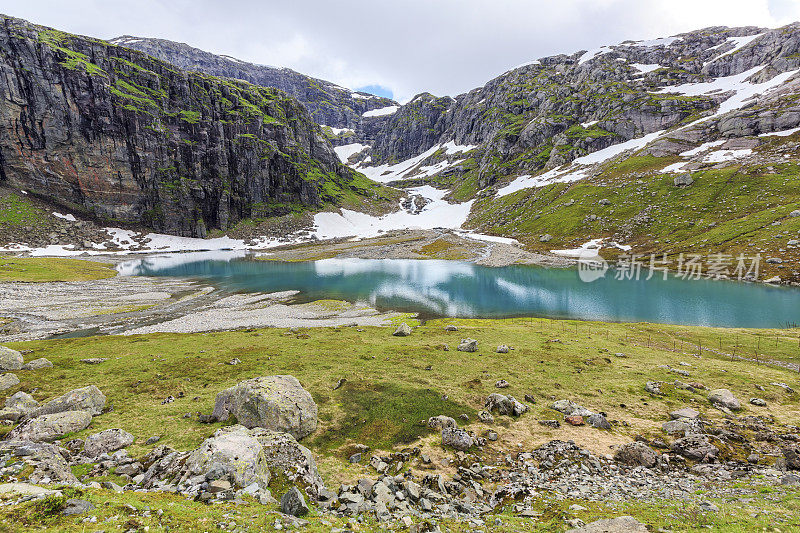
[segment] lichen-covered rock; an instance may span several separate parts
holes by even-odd
[[[36,370],[53,367],[53,363],[45,358],[39,358],[30,361],[22,366],[22,370]]]
[[[130,446],[134,441],[134,436],[126,431],[119,429],[108,429],[91,435],[86,439],[83,450],[83,455],[94,458],[104,453],[109,453]]]
[[[456,421],[451,417],[443,415],[437,415],[428,419],[427,424],[429,428],[434,429],[440,430],[449,427],[457,427],[458,425]]]
[[[31,395],[23,391],[19,391],[5,399],[4,407],[0,411],[0,420],[10,420],[15,422],[33,413],[39,404]]]
[[[312,397],[301,385],[295,377],[288,375],[276,375],[245,380],[232,387],[217,394],[213,415],[218,421],[225,421],[231,416],[235,417],[236,421],[248,428],[260,427],[275,431],[289,433],[298,440],[316,431],[318,409]]]
[[[38,416],[69,411],[83,411],[88,413],[93,416],[100,415],[106,403],[106,397],[94,384],[84,387],[72,390],[61,396],[53,399],[47,402],[36,409],[32,416]]]
[[[466,339],[462,339],[460,343],[458,344],[457,349],[458,351],[467,352],[477,352],[477,340],[469,338]]]
[[[27,440],[37,442],[51,442],[68,434],[86,429],[90,425],[92,417],[87,411],[67,411],[39,416],[30,419],[13,429],[7,438],[17,440]]]
[[[741,410],[741,405],[739,401],[729,389],[716,389],[709,392],[708,398],[709,402],[714,406],[728,409],[732,411]]]
[[[23,367],[24,361],[22,354],[20,352],[4,346],[0,346],[0,371],[19,370]]]
[[[0,462],[6,464],[13,461],[21,461],[31,468],[20,471],[27,475],[22,480],[34,483],[39,483],[47,479],[54,483],[64,483],[71,484],[79,482],[72,472],[59,447],[51,444],[15,439],[9,435],[10,440],[0,441]]]
[[[648,468],[654,467],[657,462],[657,455],[650,447],[643,443],[638,441],[621,445],[614,454],[614,460],[621,463],[631,466],[644,466]]]
[[[441,437],[443,446],[448,446],[460,451],[467,451],[473,444],[473,439],[467,432],[462,429],[455,427],[447,427],[442,430]]]
[[[520,402],[511,396],[506,396],[499,393],[492,393],[486,398],[484,405],[485,410],[491,413],[494,411],[501,415],[514,416],[520,416],[528,410],[528,406]]]
[[[555,410],[567,416],[571,416],[571,415],[584,417],[588,417],[594,414],[592,411],[570,400],[563,399],[565,400],[558,400],[551,405],[551,409]]]
[[[4,391],[16,386],[20,383],[19,379],[15,374],[11,373],[0,374],[0,391]]]
[[[688,459],[700,462],[710,462],[714,460],[719,453],[719,449],[711,443],[706,435],[693,434],[684,437],[673,442],[670,448],[674,452],[679,454]]]
[[[396,329],[393,333],[393,336],[405,337],[411,335],[412,331],[410,327],[405,323],[401,323]]]

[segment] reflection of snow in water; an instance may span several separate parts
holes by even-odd
[[[166,269],[182,265],[207,261],[229,261],[242,258],[246,256],[248,252],[244,250],[232,250],[226,251],[220,250],[212,251],[180,253],[173,253],[150,256],[145,258],[122,262],[115,267],[118,273],[123,276],[145,275],[148,271],[152,271]]]

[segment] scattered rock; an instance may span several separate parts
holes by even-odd
[[[15,461],[21,461],[30,468],[23,480],[33,483],[39,483],[46,482],[72,484],[79,482],[72,472],[59,447],[52,444],[27,440],[14,440],[13,436],[9,435],[9,440],[0,441],[0,458],[4,463],[11,459]],[[18,477],[23,478],[18,473]]]
[[[477,352],[477,340],[469,338],[466,339],[462,339],[457,348],[458,351],[467,352]]]
[[[293,487],[282,496],[280,504],[281,506],[281,512],[288,515],[297,517],[306,515],[308,513],[309,509],[301,492],[297,487]]]
[[[499,415],[516,416],[520,416],[528,410],[527,406],[518,401],[513,397],[504,395],[497,393],[492,393],[487,398],[484,405],[485,410],[491,412],[496,411]]]
[[[538,420],[538,424],[555,429],[558,429],[560,426],[560,422],[557,420]]]
[[[33,416],[38,416],[58,413],[70,411],[82,411],[86,412],[92,416],[100,415],[106,403],[106,397],[96,386],[91,385],[86,387],[75,389],[40,406],[33,414]]]
[[[9,373],[5,373],[0,375],[0,391],[4,391],[13,387],[17,386],[20,382],[19,378],[15,374]]]
[[[72,498],[66,501],[65,506],[61,512],[61,514],[69,516],[84,514],[85,513],[95,509],[95,506],[91,503],[85,500]]]
[[[441,437],[443,446],[449,446],[461,451],[467,451],[473,444],[473,438],[465,431],[456,427],[447,427],[442,430]]]
[[[645,391],[651,394],[656,395],[663,395],[660,388],[665,382],[658,382],[648,381],[645,385]]]
[[[790,212],[790,217],[797,218],[795,217],[800,217],[800,210],[792,210],[794,211]]]
[[[548,234],[542,234],[541,236],[540,234],[539,241],[542,242],[548,242],[553,239],[552,235]]]
[[[160,441],[161,437],[162,436],[151,436],[146,440],[145,445],[151,445],[155,444]]]
[[[793,470],[800,470],[800,445],[792,444],[788,444],[781,449],[784,455],[785,463],[787,468]]]
[[[401,323],[396,329],[393,334],[393,336],[403,337],[411,335],[412,331],[410,326],[405,323]]]
[[[276,431],[289,433],[298,440],[316,431],[318,409],[312,397],[301,385],[295,377],[288,375],[278,375],[250,379],[240,382],[236,385],[219,393],[216,398],[213,416],[220,421],[226,421],[232,414],[238,423],[248,428],[260,427]]]
[[[678,420],[684,418],[691,419],[695,419],[699,417],[699,412],[694,409],[687,407],[670,412],[670,418],[673,420]]]
[[[570,400],[562,399],[564,400],[559,400],[553,403],[550,408],[559,412],[566,416],[575,415],[575,416],[588,417],[594,414],[593,412],[580,405],[575,403]]]
[[[750,404],[757,406],[763,407],[767,405],[766,401],[760,398],[751,398],[749,401]]]
[[[685,458],[700,462],[711,462],[716,458],[719,453],[719,449],[711,443],[706,435],[692,434],[684,437],[673,442],[670,448],[673,452],[677,453]]]
[[[87,358],[79,360],[83,363],[93,365],[95,364],[99,364],[104,362],[108,360],[107,358]]]
[[[490,411],[484,410],[482,410],[478,412],[478,419],[482,422],[487,424],[491,424],[494,422],[494,418]]]
[[[686,187],[692,185],[694,181],[693,176],[689,173],[684,174],[674,178],[673,182],[675,187]]]
[[[454,325],[448,325],[443,329],[448,332],[453,332],[458,331],[458,327]]]
[[[44,415],[33,418],[19,425],[10,432],[8,438],[38,442],[51,442],[68,434],[86,429],[91,423],[92,417],[87,411],[66,411],[57,413]]]
[[[110,453],[131,445],[134,441],[134,436],[126,431],[119,429],[108,429],[89,436],[85,442],[83,453],[86,457],[95,458],[104,453]]]
[[[631,466],[644,466],[648,468],[653,468],[657,463],[657,455],[652,449],[642,442],[635,441],[635,442],[625,444],[619,447],[614,456],[615,461]]]
[[[506,345],[499,345],[496,350],[496,353],[506,354],[509,353],[509,347]]]
[[[53,368],[53,363],[45,358],[39,358],[30,361],[21,367],[24,370],[35,370],[47,368]]]
[[[610,430],[611,426],[606,417],[601,414],[593,414],[587,418],[587,423],[591,426],[595,428],[606,430]]]
[[[8,348],[4,346],[0,346],[0,371],[18,370],[22,369],[24,361],[22,354],[18,351]]]
[[[502,389],[504,388],[508,388],[510,385],[506,380],[502,379],[500,380],[499,380],[495,383],[495,387],[498,388]]]
[[[43,497],[44,496],[60,496],[62,495],[61,491],[54,490],[41,487],[29,483],[17,482],[0,484],[0,494],[13,494],[25,496]]]
[[[439,430],[450,427],[457,427],[457,422],[453,418],[443,415],[437,415],[428,419],[427,424],[429,428]]]
[[[568,530],[567,533],[648,533],[647,526],[630,516],[622,516],[612,519],[602,519],[577,528]]]
[[[716,407],[723,407],[733,411],[740,410],[741,406],[739,401],[729,389],[716,389],[711,391],[710,392],[708,398],[709,402]]]

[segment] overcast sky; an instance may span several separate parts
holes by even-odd
[[[439,95],[462,93],[515,66],[543,56],[589,49],[630,39],[648,39],[715,25],[753,25],[775,27],[800,20],[800,0],[223,0],[1,0],[0,12],[71,32],[104,38],[127,34],[170,39],[253,62],[287,67],[353,88],[383,85],[401,102],[424,90]]]

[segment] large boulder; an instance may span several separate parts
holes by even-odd
[[[468,352],[477,352],[477,340],[469,338],[461,340],[457,347],[457,351]]]
[[[94,384],[84,387],[72,390],[61,396],[53,399],[36,409],[32,416],[38,416],[65,412],[70,411],[82,411],[86,412],[92,416],[100,415],[106,403],[106,397]]]
[[[696,434],[692,434],[679,439],[672,443],[671,450],[688,459],[700,462],[710,462],[714,460],[719,453],[719,449],[711,443],[705,435]]]
[[[44,415],[29,419],[12,430],[9,434],[8,439],[25,440],[39,442],[51,442],[68,434],[86,429],[91,424],[92,416],[85,411],[68,411]]]
[[[4,408],[0,410],[0,420],[10,420],[15,422],[33,413],[39,404],[31,395],[22,391],[18,391],[5,400]]]
[[[496,411],[499,415],[520,416],[528,410],[528,407],[511,396],[507,396],[497,393],[492,393],[487,398],[484,405],[485,410],[489,412]]]
[[[34,442],[26,440],[7,440],[0,442],[0,463],[7,464],[20,461],[29,467],[22,470],[14,477],[32,483],[38,483],[48,479],[53,483],[63,483],[72,484],[78,482],[65,459],[59,447],[51,444]]]
[[[739,401],[729,389],[716,389],[711,391],[710,392],[708,398],[709,402],[716,407],[721,407],[732,411],[741,410],[741,405]]]
[[[567,533],[648,533],[647,526],[630,516],[622,516],[611,519],[603,519],[595,521],[580,527],[568,530]]]
[[[13,387],[14,387],[20,383],[19,378],[15,374],[9,373],[0,374],[0,391],[4,391]]]
[[[227,478],[235,488],[244,488],[254,483],[258,484],[261,488],[266,488],[271,478],[269,466],[263,453],[263,446],[256,437],[251,434],[250,430],[240,424],[219,429],[212,437],[207,439],[187,457],[185,464],[185,477],[196,476],[204,476],[208,478],[208,472],[216,472],[212,479],[220,479]]]
[[[53,368],[53,363],[45,358],[39,358],[30,361],[22,366],[22,370],[37,370],[47,368]]]
[[[456,421],[451,417],[444,415],[438,415],[429,418],[427,422],[428,427],[432,429],[440,430],[449,427],[457,427]]]
[[[636,441],[622,445],[618,448],[614,456],[615,461],[631,466],[644,466],[648,468],[654,467],[657,462],[657,455],[652,449],[642,442]]]
[[[405,337],[411,335],[412,331],[410,327],[405,323],[401,323],[396,329],[393,334],[393,336]]]
[[[699,412],[696,410],[688,407],[679,409],[670,412],[670,417],[672,420],[687,419],[697,419],[699,416]]]
[[[784,455],[784,459],[787,469],[796,470],[800,470],[800,445],[792,444],[788,444],[781,449]]]
[[[24,361],[22,354],[18,351],[8,348],[4,346],[0,346],[0,371],[19,370],[23,367]]]
[[[276,375],[245,380],[232,387],[217,394],[213,415],[218,421],[225,421],[232,415],[238,423],[248,428],[260,427],[275,431],[289,433],[298,440],[316,431],[318,409],[312,397],[301,385],[295,377],[288,375]]]
[[[293,487],[282,496],[280,504],[281,512],[287,515],[298,517],[306,515],[308,513],[309,509],[301,492],[295,487]]]
[[[251,430],[251,434],[257,437],[263,448],[263,454],[269,467],[273,473],[280,473],[288,478],[291,482],[303,486],[309,495],[316,498],[320,490],[324,488],[324,483],[319,473],[311,451],[297,442],[293,436],[287,433],[282,433],[258,428]]]
[[[126,431],[119,429],[107,429],[89,436],[86,440],[83,450],[83,455],[94,458],[104,453],[109,453],[130,446],[134,441],[134,436]]]
[[[574,416],[589,417],[595,413],[582,406],[570,400],[563,399],[555,402],[551,405],[551,409],[555,410],[567,416]]]
[[[467,451],[473,444],[473,439],[467,432],[459,428],[447,427],[442,430],[441,437],[443,446],[449,446],[461,451]]]

